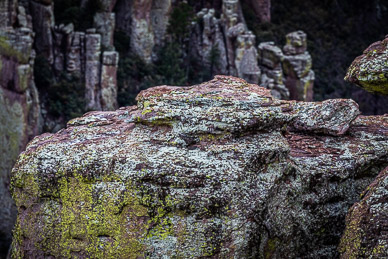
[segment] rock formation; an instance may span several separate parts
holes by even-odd
[[[368,91],[374,93],[388,95],[388,34],[385,39],[381,41],[376,42],[372,44],[364,51],[362,55],[356,58],[348,69],[345,80],[356,84]]]
[[[266,42],[260,43],[258,47],[259,53],[259,62],[262,73],[260,81],[260,85],[269,89],[270,89],[273,96],[279,99],[289,99],[303,101],[313,101],[313,93],[314,73],[311,69],[312,65],[312,60],[310,55],[307,51],[307,47],[306,34],[302,31],[296,31],[286,35],[287,42],[283,49],[283,51],[272,42]]]
[[[347,215],[346,222],[346,228],[341,240],[339,249],[343,258],[388,258],[388,167],[378,175],[378,177],[364,191],[361,196],[361,200],[352,206]],[[387,73],[388,36],[383,41],[374,43],[365,50],[363,55],[357,57],[349,68],[345,79],[356,84],[369,91],[382,94],[388,94]],[[367,136],[372,132],[378,130],[380,138],[376,139],[381,142],[388,133],[388,119],[386,115],[378,121],[380,130],[372,124],[366,132]],[[360,121],[356,123],[361,126],[367,121]],[[370,152],[377,152],[373,150]]]
[[[233,77],[217,76],[214,80],[192,87],[159,86],[141,92],[137,97],[138,105],[111,112],[92,112],[69,122],[67,128],[55,134],[45,134],[35,138],[21,155],[13,170],[12,191],[19,212],[14,234],[12,253],[14,257],[34,257],[131,258],[142,257],[159,258],[163,256],[190,258],[207,256],[223,258],[280,258],[286,254],[291,258],[335,258],[347,211],[359,198],[361,193],[388,164],[388,116],[360,116],[357,104],[351,100],[336,99],[317,103],[276,100],[268,90]]]
[[[283,53],[280,48],[276,46],[274,42],[264,42],[259,44],[258,48],[259,52],[259,58],[258,56],[261,72],[262,70],[262,75],[260,79],[260,86],[265,87],[271,90],[271,94],[278,99],[289,99],[290,95],[289,91],[286,87],[283,82],[283,73],[282,64],[284,57]]]
[[[138,54],[146,63],[151,63],[154,58],[156,48],[162,46],[168,24],[169,14],[172,8],[172,4],[171,0],[118,0],[115,8],[116,12],[116,20],[117,28],[126,33],[130,38],[130,46],[133,52]]]
[[[94,28],[90,28],[87,32],[75,32],[73,24],[64,25],[62,24],[56,26],[53,12],[54,6],[53,1],[44,1],[43,3],[35,1],[31,1],[30,6],[36,38],[35,44],[37,53],[44,56],[53,67],[58,75],[64,72],[78,74],[82,79],[85,84],[85,90],[86,110],[113,110],[117,108],[117,92],[116,77],[111,80],[107,80],[107,75],[115,76],[117,70],[118,60],[118,53],[114,51],[113,40],[113,34],[115,26],[115,14],[109,11],[114,7],[114,2],[108,1],[103,2],[104,6],[104,12],[99,12],[94,15]],[[101,60],[107,60],[112,60],[105,65]]]
[[[306,34],[302,31],[296,31],[286,35],[286,44],[283,49],[284,53],[283,69],[285,76],[285,84],[290,92],[290,99],[294,100],[298,100],[313,101],[313,85],[315,77],[314,73],[311,69],[312,65],[312,59],[310,55],[307,51],[307,47]]]
[[[363,192],[361,201],[352,206],[348,213],[346,221],[347,226],[341,241],[340,251],[342,252],[342,258],[388,258],[388,192],[387,188],[388,184],[388,168],[386,168],[367,189]],[[385,124],[385,128],[388,128],[388,119],[381,122]]]
[[[198,20],[194,25],[191,41],[192,51],[195,57],[199,57],[201,62],[207,66],[210,62],[211,53],[216,50],[219,53],[216,67],[213,72],[237,76],[246,80],[251,83],[258,83],[260,78],[261,72],[257,62],[257,50],[255,46],[255,37],[252,32],[248,30],[241,10],[240,4],[238,0],[226,0],[222,2],[222,13],[219,19],[215,18],[215,9],[203,9],[197,14]]]
[[[0,256],[6,253],[11,240],[11,232],[16,216],[16,209],[9,192],[10,178],[10,173],[13,165],[17,158],[18,154],[22,151],[29,140],[38,133],[39,103],[38,93],[33,80],[33,64],[35,53],[32,48],[33,36],[30,17],[27,17],[24,8],[14,1],[2,1],[0,5],[0,198]]]

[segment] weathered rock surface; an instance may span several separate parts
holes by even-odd
[[[388,34],[385,39],[381,41],[376,42],[372,44],[364,51],[362,55],[356,58],[348,69],[345,80],[356,84],[368,91],[374,93],[388,95]]]
[[[348,213],[346,220],[346,229],[341,241],[340,251],[342,252],[342,258],[388,258],[388,172],[388,167],[383,172],[381,172],[373,183],[363,192],[361,201],[352,206]],[[384,120],[385,127],[388,128],[388,120]]]
[[[265,87],[271,90],[271,94],[275,97],[279,99],[289,99],[290,95],[289,91],[286,87],[283,82],[283,73],[282,64],[284,57],[283,53],[280,48],[275,45],[274,42],[264,42],[259,44],[258,49],[259,55],[258,59],[262,73],[260,80],[260,86]]]
[[[10,172],[19,154],[24,148],[29,140],[38,133],[39,102],[38,93],[33,80],[33,63],[35,54],[32,48],[33,39],[33,35],[31,27],[11,27],[14,18],[16,18],[17,24],[28,25],[28,18],[23,7],[17,5],[17,2],[9,1],[2,1],[1,6],[12,3],[15,12],[12,16],[11,8],[7,10],[0,9],[0,16],[2,20],[0,22],[0,198],[0,257],[6,253],[11,242],[11,232],[16,216],[16,210],[9,191],[10,179]]]
[[[91,112],[68,123],[68,127],[55,134],[45,134],[35,138],[21,155],[13,171],[12,190],[19,212],[14,234],[12,255],[16,258],[22,257],[141,258],[179,257],[188,258],[207,256],[221,258],[282,258],[285,254],[292,258],[334,258],[338,256],[337,247],[343,230],[346,212],[379,172],[388,165],[388,135],[387,116],[360,117],[357,104],[350,100],[330,100],[319,103],[274,100],[268,90],[233,77],[217,76],[214,80],[197,86],[183,88],[168,86],[155,87],[139,93],[137,106],[122,108],[113,112]]]
[[[161,46],[165,37],[165,33],[168,25],[169,14],[172,8],[172,0],[118,0],[116,6],[116,24],[117,28],[126,33],[130,38],[130,46],[133,52],[138,54],[146,63],[151,63],[156,48]]]
[[[314,71],[311,70],[312,66],[312,59],[310,55],[307,51],[307,38],[306,34],[302,31],[296,31],[286,35],[286,44],[283,49],[284,53],[283,69],[285,76],[285,84],[288,89],[290,93],[290,99],[295,100],[313,101],[313,86],[315,78]]]

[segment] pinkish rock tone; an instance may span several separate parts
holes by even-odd
[[[285,254],[292,258],[334,258],[339,256],[337,249],[343,231],[347,211],[359,198],[361,193],[388,164],[388,137],[387,116],[360,116],[357,104],[351,100],[338,99],[315,103],[277,100],[272,97],[269,90],[233,77],[217,76],[213,81],[189,87],[158,86],[141,92],[137,97],[138,105],[109,112],[92,112],[69,122],[67,128],[55,134],[46,134],[36,137],[21,155],[13,170],[12,191],[19,212],[13,238],[13,258],[26,257],[35,258],[44,256],[90,258],[159,258],[163,256],[190,258],[208,257],[219,258],[282,258]]]

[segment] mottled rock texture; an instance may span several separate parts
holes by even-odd
[[[285,81],[284,82],[290,93],[290,99],[295,100],[313,101],[313,87],[315,76],[314,72],[315,71],[311,70],[312,66],[312,59],[307,49],[307,35],[302,31],[296,31],[286,35],[286,44],[283,49],[284,53],[283,68]]]
[[[381,41],[376,42],[372,44],[364,51],[362,55],[356,58],[348,69],[345,80],[356,84],[368,91],[374,93],[388,95],[388,34],[385,39]]]
[[[169,17],[172,7],[172,0],[118,0],[115,8],[116,14],[116,27],[126,33],[130,38],[130,46],[133,52],[135,53],[147,63],[151,63],[155,54],[155,48],[162,47],[168,24]]]
[[[388,172],[388,167],[382,172],[381,172],[373,183],[363,192],[361,201],[352,206],[348,213],[346,220],[346,229],[342,238],[341,241],[340,251],[342,252],[342,258],[388,258]],[[384,120],[385,127],[388,128],[388,120]]]
[[[388,163],[388,130],[385,116],[360,117],[357,104],[351,100],[338,99],[315,103],[276,100],[272,97],[269,90],[233,77],[217,76],[213,81],[190,87],[158,86],[139,93],[137,106],[122,108],[113,112],[92,112],[69,122],[67,128],[55,134],[45,134],[35,138],[21,155],[13,171],[12,190],[18,209],[18,216],[14,234],[12,254],[14,258],[65,257],[94,258],[198,258],[202,257],[223,258],[290,258],[338,258],[337,246],[343,231],[346,211],[358,200],[362,192]]]
[[[17,2],[7,1],[2,1],[0,7],[7,3],[15,7],[15,17],[7,10],[0,9],[0,12],[8,12],[0,14],[1,19],[7,19],[0,21],[0,257],[6,253],[11,242],[11,232],[16,216],[16,210],[9,191],[10,179],[10,172],[19,154],[25,147],[28,141],[38,133],[39,101],[38,94],[33,79],[33,68],[34,52],[32,48],[33,38],[31,27],[11,27],[12,21],[16,16],[18,24],[28,25],[24,8],[18,7]]]

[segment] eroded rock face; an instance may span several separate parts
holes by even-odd
[[[0,14],[1,20],[7,17],[6,21],[0,21],[0,198],[0,256],[6,254],[11,241],[11,231],[16,218],[16,210],[9,191],[10,181],[10,172],[19,154],[25,147],[28,141],[38,133],[39,125],[38,120],[40,111],[38,93],[33,80],[33,65],[35,53],[32,48],[33,38],[33,33],[23,7],[17,5],[17,2],[12,2],[15,8],[15,17],[8,12]],[[18,24],[26,25],[26,27],[10,27],[11,19],[17,17]],[[11,1],[3,1],[1,5],[11,4]],[[0,8],[0,12],[4,11]]]
[[[342,238],[341,241],[340,251],[342,252],[342,258],[384,258],[388,257],[388,179],[388,167],[382,172],[381,172],[373,183],[363,192],[361,201],[352,206],[348,213],[346,220],[346,229]],[[388,120],[381,121],[387,126],[388,124]]]
[[[151,63],[155,54],[155,48],[162,46],[168,24],[169,15],[172,8],[172,4],[171,0],[118,0],[116,6],[116,20],[117,28],[126,33],[130,38],[130,46],[133,52],[136,53],[143,60],[147,63]]]
[[[356,58],[348,69],[345,80],[356,84],[368,91],[374,93],[388,95],[388,34],[385,39],[381,41],[376,42],[372,44],[364,51],[362,55]]]
[[[350,100],[330,100],[319,103],[310,103],[278,100],[273,98],[268,90],[233,77],[217,76],[213,81],[190,87],[158,86],[139,93],[137,106],[122,108],[114,112],[91,112],[68,123],[68,127],[55,134],[45,134],[35,138],[21,155],[13,171],[12,189],[18,210],[17,224],[15,228],[12,253],[14,257],[35,257],[44,256],[94,258],[113,257],[118,258],[141,257],[159,258],[163,256],[190,258],[207,256],[226,258],[280,258],[286,254],[293,258],[333,258],[337,256],[337,246],[343,230],[346,211],[358,199],[361,192],[388,163],[388,127],[380,122],[388,118],[383,116],[360,117],[357,104]]]

